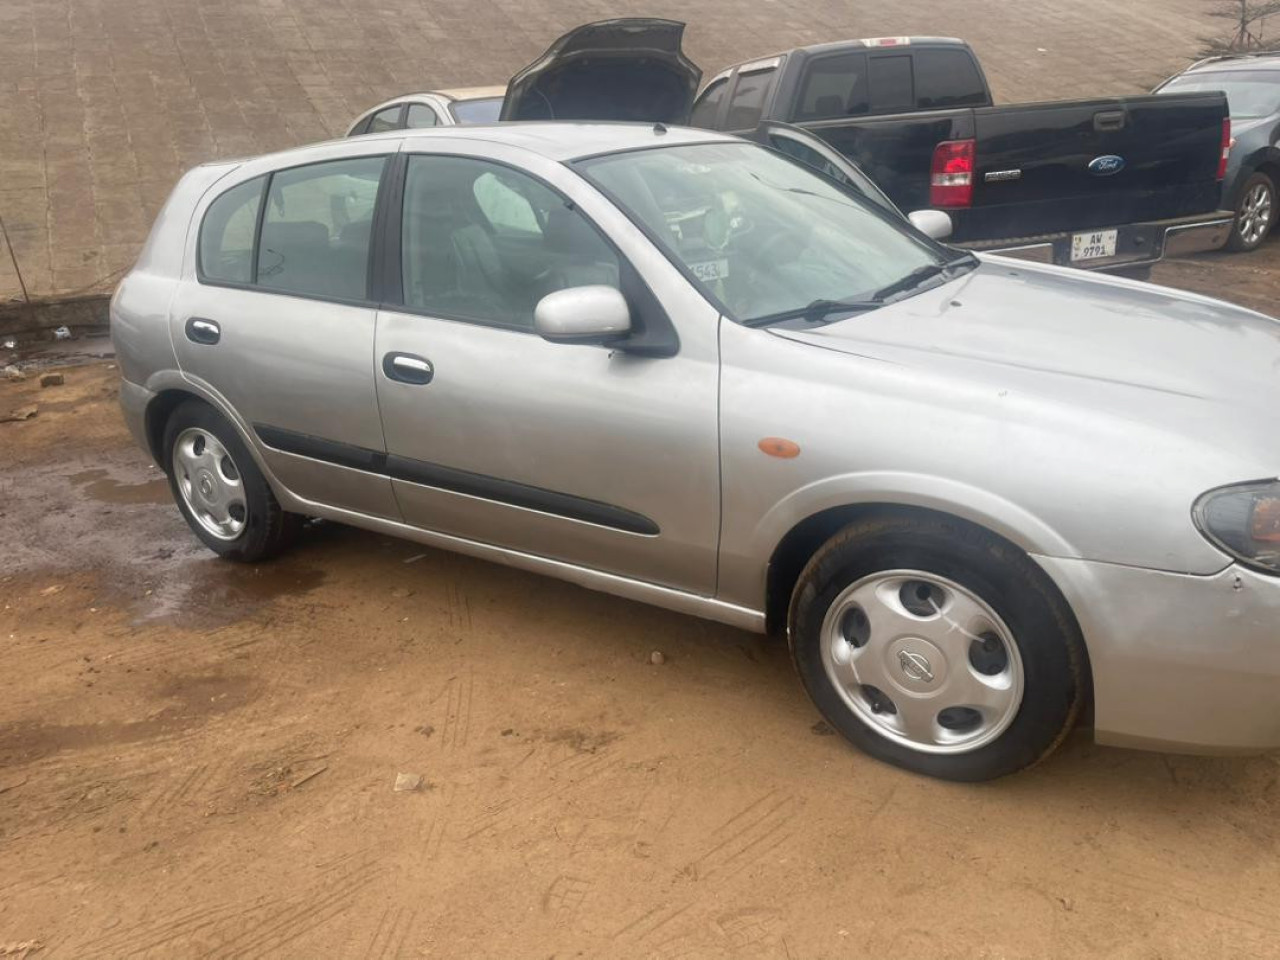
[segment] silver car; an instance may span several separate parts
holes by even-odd
[[[1264,750],[1280,744],[1280,324],[1260,314],[1156,286],[950,250],[861,193],[761,146],[709,132],[647,124],[508,124],[374,135],[193,169],[179,182],[110,309],[125,416],[138,441],[168,473],[176,502],[197,536],[222,557],[256,563],[282,550],[304,516],[324,518],[508,564],[749,630],[785,633],[803,683],[827,722],[871,755],[912,770],[959,781],[992,778],[1027,767],[1051,753],[1090,704],[1098,741],[1186,751]]]
[[[457,88],[406,94],[374,106],[359,116],[349,127],[345,135],[349,137],[405,129],[422,129],[431,127],[489,123],[498,121],[506,90],[505,86]]]

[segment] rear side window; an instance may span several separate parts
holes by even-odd
[[[894,110],[910,110],[915,102],[912,78],[912,61],[909,55],[871,57],[869,74],[870,86],[870,108],[872,112],[888,112]]]
[[[763,109],[777,72],[776,67],[739,74],[729,106],[725,126],[729,130],[743,130],[754,129],[759,123],[763,113]]]
[[[251,283],[252,277],[254,238],[266,177],[259,177],[232,188],[220,196],[210,205],[202,223],[198,244],[200,274],[202,279],[233,283]]]
[[[417,129],[437,126],[440,119],[432,108],[423,104],[413,103],[408,105],[405,126],[409,129]]]
[[[972,57],[967,51],[959,49],[919,50],[914,56],[916,105],[922,109],[942,109],[986,104],[988,99],[985,86]]]
[[[869,108],[868,93],[867,58],[865,54],[856,53],[822,58],[813,62],[807,70],[801,89],[796,115],[797,120],[819,120],[866,113]]]
[[[378,112],[370,119],[366,133],[376,133],[400,128],[401,105],[397,105]]]
[[[690,122],[692,126],[710,129],[715,129],[719,108],[724,96],[727,84],[727,79],[720,79],[711,84],[700,96],[694,106],[691,115]]]
[[[320,163],[276,172],[271,179],[258,249],[256,284],[272,290],[327,299],[364,300],[366,296],[371,226],[379,182],[386,159],[382,157],[365,157]]]

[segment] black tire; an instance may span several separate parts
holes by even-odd
[[[288,547],[295,537],[302,518],[281,508],[265,478],[234,427],[212,407],[200,401],[190,399],[175,408],[166,422],[163,437],[163,461],[174,500],[192,530],[207,547],[225,559],[249,563],[269,559]],[[199,428],[213,435],[229,454],[243,487],[245,504],[243,528],[234,539],[222,539],[209,532],[195,516],[182,495],[174,466],[174,445],[180,435],[189,428]]]
[[[1235,212],[1236,216],[1228,242],[1227,248],[1235,252],[1251,252],[1261,246],[1275,224],[1277,212],[1276,186],[1271,177],[1263,173],[1254,173],[1245,182],[1240,191]],[[1268,219],[1262,232],[1247,236],[1243,231],[1245,225],[1246,207],[1260,188],[1268,199]]]
[[[788,633],[793,660],[808,693],[827,722],[869,755],[914,772],[955,781],[986,781],[1030,767],[1051,754],[1072,729],[1087,698],[1089,679],[1083,641],[1071,611],[1048,579],[1027,555],[976,527],[958,520],[890,516],[851,524],[833,537],[814,555],[799,578],[790,604]],[[1005,622],[1016,644],[1023,668],[1023,696],[1017,712],[999,737],[967,753],[921,752],[878,731],[849,706],[824,669],[821,649],[823,620],[830,606],[848,586],[874,573],[893,570],[917,570],[945,578],[978,596]]]

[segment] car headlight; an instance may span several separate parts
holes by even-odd
[[[1193,509],[1193,517],[1200,531],[1213,543],[1244,565],[1265,573],[1280,574],[1280,480],[1240,484],[1212,490],[1199,498]]]

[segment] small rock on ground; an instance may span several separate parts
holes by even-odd
[[[63,385],[65,381],[63,373],[46,373],[41,376],[40,381],[40,385],[42,388],[46,387]]]
[[[425,778],[421,775],[406,773],[397,773],[394,786],[394,792],[414,792],[421,791],[425,785]]]

